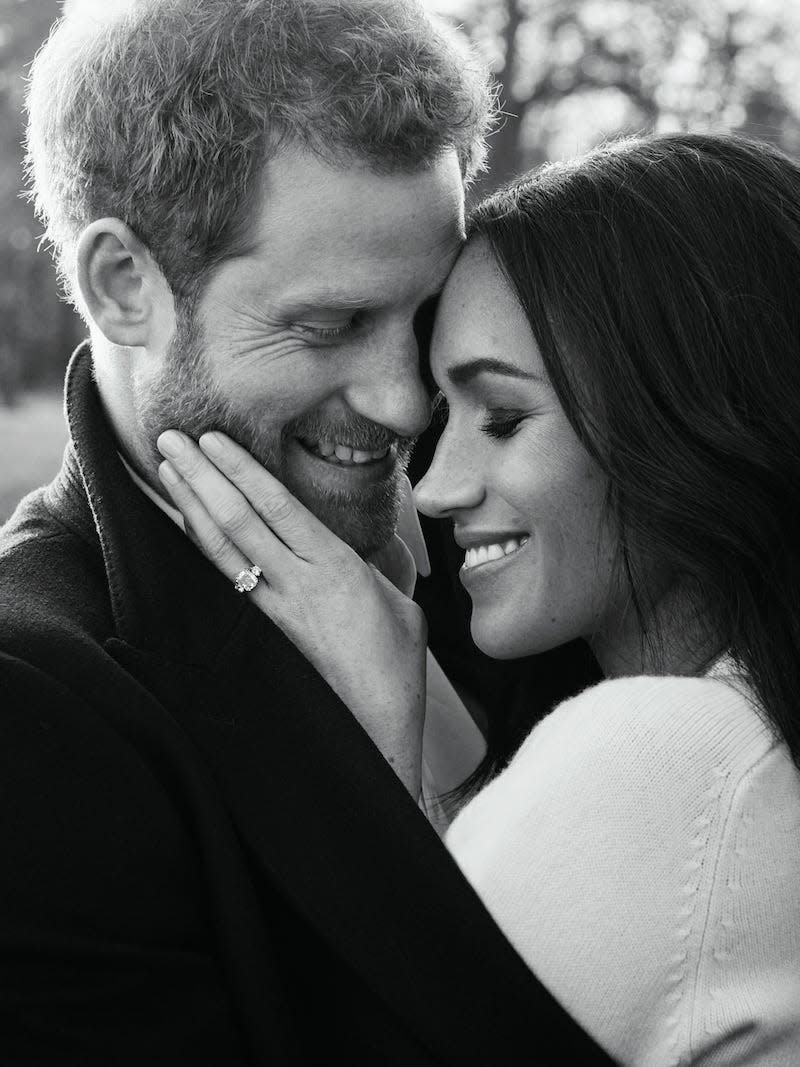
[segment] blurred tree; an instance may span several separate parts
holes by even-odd
[[[545,160],[572,155],[616,133],[684,129],[733,129],[776,143],[792,154],[800,153],[800,5],[779,0],[444,0],[429,0],[429,6],[462,25],[490,61],[502,87],[506,121],[492,137],[492,171],[483,184],[483,190],[516,172]]]
[[[23,184],[22,157],[24,78],[28,65],[61,10],[57,0],[0,0],[0,402],[12,402],[19,390],[39,384],[54,384],[61,380],[66,359],[84,331],[78,316],[58,298],[55,272],[50,257],[44,252],[36,253],[41,226],[34,218],[32,208],[20,195]]]
[[[800,156],[800,3],[782,0],[425,0],[430,7],[462,24],[490,60],[502,85],[506,120],[492,137],[492,172],[482,184],[483,190],[542,160],[570,155],[616,133],[649,130],[729,128],[771,141]],[[55,274],[48,254],[36,251],[41,228],[21,196],[21,115],[25,69],[62,7],[57,0],[0,0],[0,400],[29,385],[60,380],[67,355],[85,330],[75,313],[57,297]],[[93,0],[104,7],[113,0]]]

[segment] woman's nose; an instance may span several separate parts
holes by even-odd
[[[420,512],[432,518],[448,518],[458,512],[478,507],[484,496],[483,485],[479,473],[466,450],[460,449],[446,429],[439,441],[430,467],[414,489],[415,505]]]

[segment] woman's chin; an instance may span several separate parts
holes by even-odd
[[[498,625],[498,619],[483,619],[473,610],[471,621],[471,634],[473,642],[480,651],[491,658],[499,660],[518,659],[547,652],[574,639],[578,634],[571,635],[549,629],[532,626],[519,627],[510,622],[508,626]]]
[[[494,659],[503,660],[520,658],[531,653],[526,647],[523,634],[507,633],[498,627],[489,625],[483,626],[477,623],[473,612],[471,627],[471,636],[477,648],[486,655]]]

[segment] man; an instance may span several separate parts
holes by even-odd
[[[607,1062],[511,951],[386,763],[312,666],[193,546],[159,495],[155,441],[162,428],[225,429],[279,475],[306,504],[364,555],[385,551],[393,535],[410,444],[430,417],[414,335],[414,315],[441,286],[460,245],[464,182],[479,164],[491,103],[484,78],[416,6],[401,0],[156,0],[99,23],[69,15],[36,61],[31,84],[29,146],[34,190],[69,293],[88,323],[92,341],[72,358],[65,392],[71,440],[59,478],[26,500],[2,534],[1,778],[5,789],[0,924],[3,1064],[316,1064],[338,1057],[355,1064],[510,1063],[518,1051],[541,1062]]]

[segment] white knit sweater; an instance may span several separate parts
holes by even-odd
[[[508,768],[463,809],[446,835],[447,846],[517,951],[569,1012],[621,1064],[651,1067],[691,1064],[796,1067],[800,1064],[800,777],[784,744],[774,741],[736,677],[634,677],[603,682],[559,706],[534,729]]]

